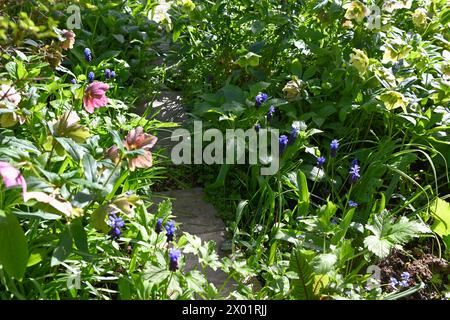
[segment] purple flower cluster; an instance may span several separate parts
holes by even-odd
[[[89,48],[85,48],[84,51],[85,60],[88,62],[90,62],[92,59],[91,50]]]
[[[88,73],[88,79],[89,83],[92,83],[95,77],[94,71],[93,73],[92,71]]]
[[[286,148],[288,144],[289,141],[287,136],[285,135],[281,135],[279,138],[279,142],[280,152],[283,152]]]
[[[166,231],[167,241],[169,242],[173,241],[174,236],[177,229],[175,226],[175,222],[173,221],[168,221],[165,227]]]
[[[405,271],[400,275],[401,279],[400,281],[395,278],[396,277],[391,277],[390,280],[389,284],[393,289],[397,289],[397,286],[400,285],[400,287],[404,287],[405,288],[409,286],[410,274],[410,273]]]
[[[174,272],[175,271],[179,269],[178,261],[181,256],[181,252],[179,250],[172,248],[169,252],[169,270]]]
[[[255,103],[256,107],[260,107],[268,98],[268,95],[266,93],[262,93],[260,92],[255,98]]]
[[[270,121],[271,121],[276,110],[274,106],[272,105],[271,105],[267,114],[267,120]]]
[[[339,148],[339,144],[338,140],[335,139],[331,141],[330,146],[330,155],[332,158],[336,157],[338,148]]]
[[[318,167],[321,168],[322,168],[325,162],[326,162],[326,158],[322,156],[316,158],[317,162],[316,162]]]
[[[155,229],[156,233],[158,234],[162,232],[162,220],[163,219],[159,218],[158,217]]]
[[[111,228],[110,232],[111,238],[116,240],[120,237],[121,233],[121,228],[124,227],[125,224],[122,218],[116,216],[116,213],[110,213],[108,218],[109,218],[107,223]]]
[[[350,179],[351,183],[356,183],[357,181],[360,177],[360,166],[357,164],[353,164],[355,165],[352,165],[349,172],[350,176]]]

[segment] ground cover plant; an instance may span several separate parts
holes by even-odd
[[[449,177],[450,149],[450,10],[445,0],[327,1],[208,1],[186,0],[162,1],[34,1],[0,5],[0,299],[438,299],[450,297],[450,181]],[[279,129],[280,168],[276,174],[264,177],[260,172],[262,164],[173,165],[159,146],[158,133],[160,129],[176,128],[177,124],[154,119],[151,108],[138,116],[137,109],[150,105],[160,90],[180,90],[191,120],[201,120],[204,129]],[[227,226],[230,246],[228,256],[218,257],[215,242],[203,242],[198,236],[181,232],[169,200],[153,205],[155,191],[200,184],[219,210]],[[229,292],[209,282],[206,269],[222,270],[236,286]],[[69,29],[66,22],[73,18],[72,4],[79,10],[82,25]],[[194,255],[200,268],[184,270],[187,255]]]

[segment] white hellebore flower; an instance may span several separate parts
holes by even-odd
[[[171,6],[171,3],[164,0],[162,0],[153,10],[149,11],[148,16],[149,19],[156,22],[157,23],[161,23],[166,22],[167,24],[166,26],[170,31],[172,27],[172,22],[170,16],[168,12]]]

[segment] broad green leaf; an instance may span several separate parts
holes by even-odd
[[[289,270],[293,271],[297,274],[297,278],[291,280],[291,286],[293,289],[293,293],[295,298],[301,300],[309,300],[315,298],[313,292],[314,276],[315,276],[310,264],[307,258],[307,253],[303,250],[298,249],[294,249],[291,255],[289,263]]]
[[[430,209],[434,217],[434,222],[431,228],[437,234],[442,237],[450,235],[450,203],[442,199],[437,198],[435,202],[431,204]]]
[[[381,239],[376,236],[372,235],[365,238],[364,243],[365,247],[371,252],[380,258],[383,258],[388,256],[392,247],[393,247],[393,244],[386,239]]]
[[[25,235],[17,219],[14,215],[6,213],[0,209],[0,263],[9,275],[20,280],[23,278],[28,262],[28,247]]]
[[[101,206],[95,210],[91,215],[91,220],[90,222],[93,227],[99,231],[102,232],[106,233],[108,230],[108,226],[105,220],[106,219],[107,211],[107,206]]]
[[[333,268],[337,261],[337,259],[336,255],[331,253],[326,253],[328,254],[320,254],[315,257],[312,261],[313,269],[315,273],[320,274],[325,274],[333,270]]]
[[[53,255],[51,259],[51,266],[55,266],[58,265],[66,259],[69,255],[71,253],[73,241],[72,235],[68,226],[66,226],[62,233],[60,235],[60,240],[58,245],[55,249],[53,253]]]
[[[82,224],[82,220],[83,219],[79,218],[74,220],[70,223],[70,231],[74,240],[76,246],[78,250],[82,251],[80,252],[88,253],[89,251],[88,245],[87,236],[86,232]]]

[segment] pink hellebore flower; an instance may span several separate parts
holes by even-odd
[[[108,103],[108,99],[104,93],[109,89],[109,85],[105,83],[101,82],[95,81],[86,88],[85,93],[83,98],[83,102],[85,109],[88,113],[93,113],[95,108],[99,108],[104,106]]]
[[[62,30],[62,35],[64,39],[61,44],[61,47],[65,50],[72,49],[75,42],[75,37],[76,37],[75,33],[71,30],[67,30],[66,29]]]
[[[27,189],[27,187],[26,182],[24,178],[21,174],[19,170],[18,170],[8,163],[0,161],[0,174],[6,187],[8,188],[16,186],[20,186],[22,187],[22,191],[23,197],[25,197]]]
[[[137,168],[147,168],[152,166],[152,155],[149,150],[155,145],[158,139],[154,136],[149,134],[145,134],[142,127],[138,127],[131,130],[127,136],[124,144],[128,151],[142,149],[144,153],[133,158],[129,160],[129,167],[132,172]]]

